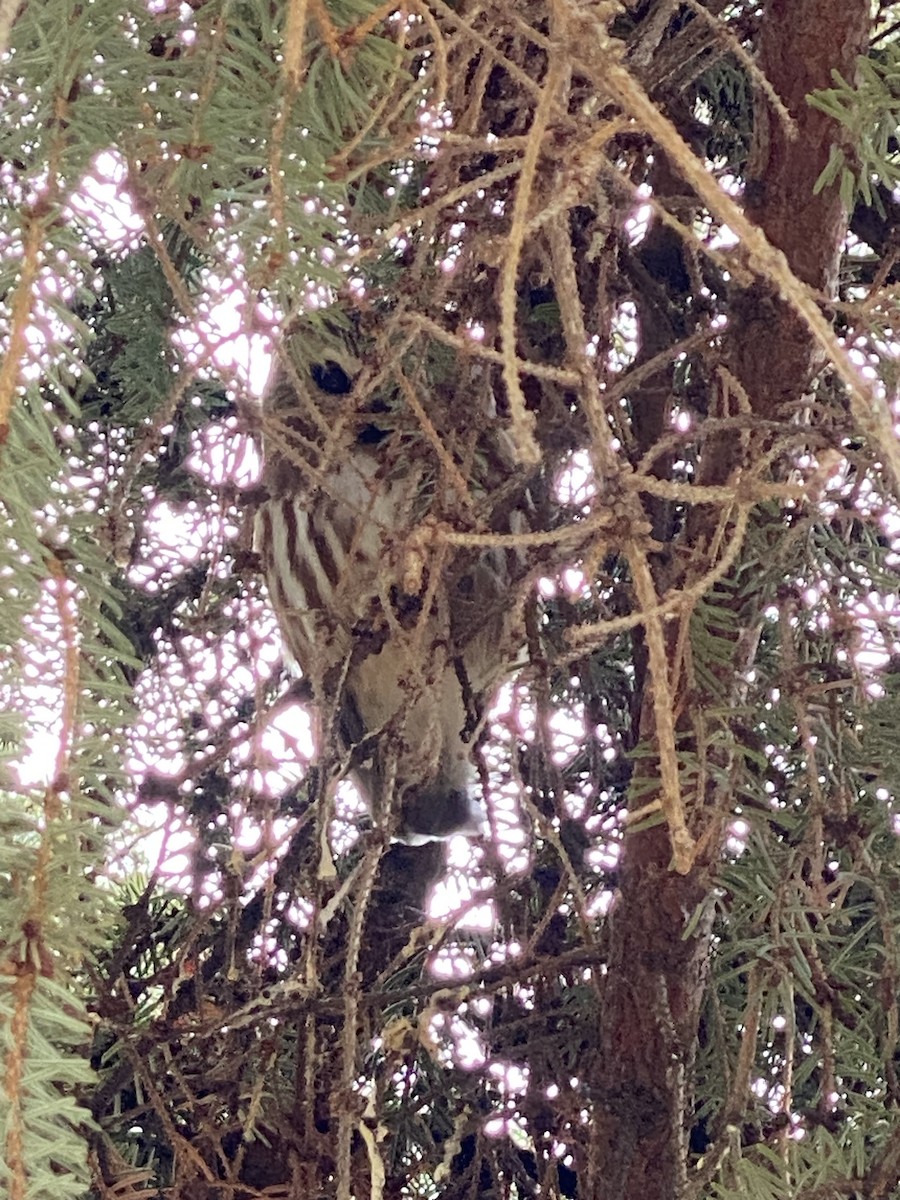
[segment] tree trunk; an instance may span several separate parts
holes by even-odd
[[[589,1086],[595,1105],[590,1161],[581,1168],[586,1186],[578,1193],[593,1200],[679,1200],[688,1194],[687,1149],[699,1021],[705,992],[712,920],[711,889],[732,799],[723,788],[701,810],[687,814],[695,840],[711,832],[703,853],[687,876],[672,871],[669,833],[662,825],[626,836],[622,852],[619,894],[610,918],[608,955],[600,982],[601,1010],[600,1050]],[[833,69],[853,80],[856,57],[864,51],[870,20],[867,0],[834,5],[830,0],[770,0],[762,20],[760,65],[797,124],[793,140],[765,98],[757,93],[753,158],[747,186],[747,212],[785,256],[800,280],[829,295],[848,221],[834,186],[814,197],[813,187],[841,133],[833,121],[806,103],[809,91],[831,86]],[[758,283],[740,294],[726,357],[757,415],[767,417],[802,397],[819,362],[807,328],[780,298]],[[657,592],[683,584],[691,553],[707,542],[719,513],[700,507],[673,549],[674,563],[658,563]],[[732,435],[708,446],[700,467],[702,483],[723,482],[754,448]],[[657,743],[651,682],[643,688],[641,735],[646,744]],[[730,685],[733,701],[738,702],[741,677],[750,665],[743,643],[736,643]],[[693,692],[683,705],[682,730],[690,730],[693,714],[711,705],[711,697]],[[760,612],[741,613],[745,629],[759,620]],[[632,805],[639,808],[651,798],[644,792]],[[674,638],[670,644],[670,668],[674,668]]]

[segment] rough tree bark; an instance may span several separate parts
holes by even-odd
[[[592,1090],[597,1102],[594,1135],[579,1194],[597,1200],[673,1200],[687,1195],[687,1126],[693,1107],[693,1070],[709,950],[711,914],[704,915],[685,938],[687,923],[708,900],[732,798],[722,789],[707,795],[704,807],[690,814],[695,839],[714,831],[688,875],[672,871],[669,833],[661,826],[626,837],[621,863],[620,891],[611,920],[607,966],[601,982],[602,1025]],[[755,139],[746,195],[746,212],[784,254],[795,275],[827,297],[832,292],[848,218],[833,187],[813,196],[813,186],[828,160],[830,147],[842,134],[834,122],[805,103],[808,92],[831,86],[833,69],[853,80],[856,57],[865,50],[870,20],[868,0],[836,5],[829,0],[770,0],[762,18],[759,64],[797,123],[793,139],[759,93],[755,107]],[[818,360],[807,330],[791,309],[762,284],[753,284],[737,297],[725,359],[750,401],[754,415],[765,417],[803,396]],[[702,526],[702,520],[690,522],[677,545],[657,563],[657,592],[684,581],[692,550],[713,531]],[[710,444],[701,464],[702,483],[722,482],[755,448],[732,437]],[[741,673],[747,669],[752,636],[735,645],[732,690],[737,701]],[[696,692],[678,697],[683,730],[691,728],[691,714],[710,700]],[[642,700],[641,735],[652,742],[654,734],[653,698],[647,685]],[[647,306],[639,314],[642,340],[658,351],[658,330],[645,327],[654,314]],[[655,376],[636,403],[659,403],[660,377]]]

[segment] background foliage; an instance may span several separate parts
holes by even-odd
[[[163,2],[147,6],[56,1],[0,10],[0,297],[5,355],[0,372],[0,747],[0,1186],[10,1197],[283,1196],[882,1197],[898,1187],[898,710],[896,352],[896,5],[863,3],[577,3]],[[527,663],[499,699],[480,748],[492,837],[452,851],[430,922],[402,920],[387,889],[366,890],[370,822],[343,789],[332,812],[310,747],[308,698],[287,673],[246,530],[258,497],[259,379],[274,352],[309,405],[345,393],[349,407],[382,403],[416,424],[437,478],[458,488],[441,533],[463,555],[491,534],[483,513],[528,502],[530,533],[517,539]],[[472,493],[471,436],[500,424],[515,450],[503,495]]]

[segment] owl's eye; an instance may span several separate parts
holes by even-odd
[[[310,371],[313,381],[319,389],[331,395],[346,395],[352,390],[353,381],[341,365],[331,359],[325,362],[312,364]]]
[[[358,433],[356,439],[357,443],[363,445],[376,445],[380,443],[390,436],[391,431],[382,428],[373,423],[369,423],[361,428]]]

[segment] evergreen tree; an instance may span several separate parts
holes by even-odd
[[[67,1197],[578,1197],[582,1200],[891,1197],[900,1186],[900,949],[898,548],[896,118],[900,5],[859,0],[497,0],[122,3],[0,5],[0,581],[0,1189],[13,1200]],[[434,519],[420,524],[425,568],[499,547],[518,563],[507,601],[522,620],[523,661],[491,714],[472,714],[491,833],[469,846],[392,847],[379,817],[356,804],[345,758],[304,682],[287,670],[248,530],[261,497],[253,464],[271,425],[240,362],[241,346],[257,368],[271,352],[307,412],[413,428]],[[401,903],[430,878],[445,870],[430,920]],[[483,458],[483,439],[501,432],[510,453],[501,478]]]

